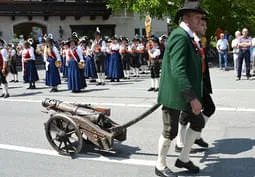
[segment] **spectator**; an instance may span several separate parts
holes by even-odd
[[[252,40],[252,48],[253,46],[252,55],[252,65],[253,69],[252,74],[254,77],[255,73],[255,36]]]
[[[245,59],[246,71],[246,75],[247,79],[250,79],[250,48],[252,44],[252,40],[249,36],[248,38],[248,30],[247,28],[243,28],[242,33],[243,34],[240,38],[238,44],[240,52],[239,50],[238,61],[238,74],[236,79],[237,81],[241,79],[241,73],[242,69],[243,59]]]
[[[220,27],[218,29],[217,27],[215,34],[218,41],[220,38],[220,34],[224,32],[223,31]]]
[[[232,44],[231,45],[233,49],[233,57],[234,65],[234,69],[236,73],[237,76],[238,73],[238,64],[237,66],[238,62],[238,59],[239,49],[238,45],[239,39],[241,35],[241,32],[240,31],[236,31],[235,34],[235,38],[236,39],[232,40]]]
[[[228,65],[228,61],[229,45],[228,40],[224,39],[224,33],[222,33],[220,34],[220,38],[217,42],[216,48],[217,48],[219,55],[219,66],[222,71],[223,68],[226,72]],[[222,66],[222,62],[224,58],[224,66]]]

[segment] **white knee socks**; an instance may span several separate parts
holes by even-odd
[[[179,159],[184,162],[188,162],[189,160],[189,154],[191,150],[192,145],[193,145],[195,140],[198,136],[201,133],[196,131],[195,131],[190,128],[188,128],[186,132],[186,134],[184,142],[184,148],[183,146],[182,151],[180,155],[179,154]]]
[[[183,146],[184,148],[184,142],[186,133],[187,127],[186,125],[183,125],[179,123],[178,128],[178,133],[176,138],[176,142],[177,146],[182,148]]]
[[[158,158],[156,163],[156,167],[158,170],[162,170],[167,166],[166,163],[166,159],[168,152],[168,151],[170,147],[171,140],[169,139],[164,138],[162,134],[159,139],[158,150]]]

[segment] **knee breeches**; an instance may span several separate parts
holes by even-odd
[[[200,131],[204,128],[205,124],[205,121],[202,115],[201,114],[199,115],[194,115],[193,113],[189,113],[182,111],[181,112],[179,117],[180,121],[179,119],[181,125],[188,125],[186,124],[190,123],[190,128],[195,131],[202,132]]]

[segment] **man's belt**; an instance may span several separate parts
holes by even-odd
[[[249,48],[239,48],[240,51],[249,51]]]

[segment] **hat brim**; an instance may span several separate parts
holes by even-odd
[[[185,14],[192,12],[199,13],[204,15],[208,15],[209,14],[208,11],[202,8],[194,8],[196,9],[192,8],[187,8],[183,7],[185,8],[181,8],[177,11],[174,21],[178,26],[179,22],[179,19]]]
[[[5,44],[5,41],[1,39],[0,38],[0,43]]]

